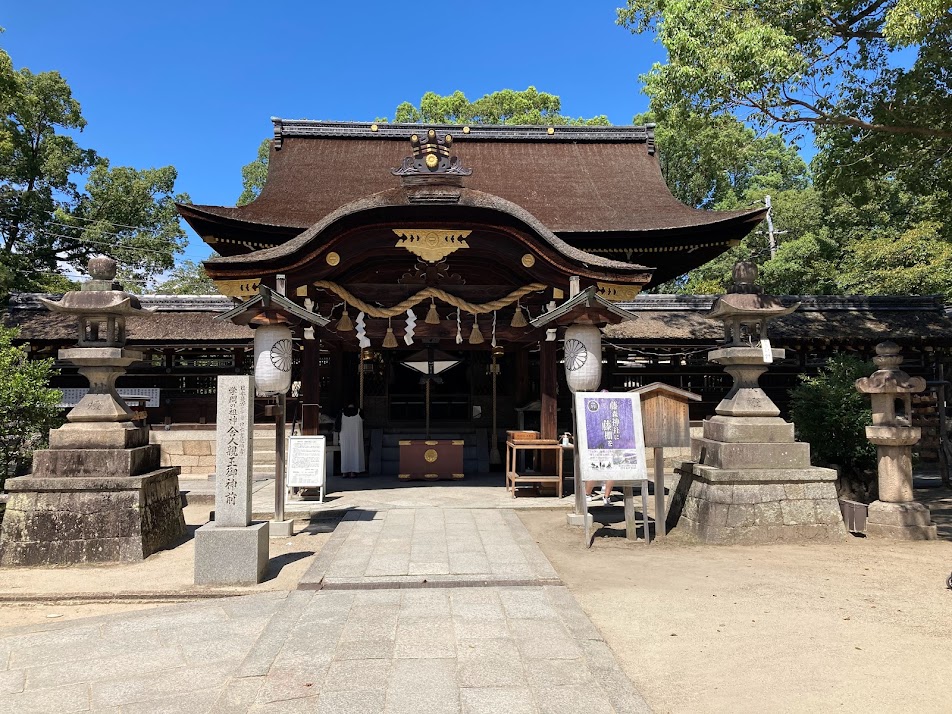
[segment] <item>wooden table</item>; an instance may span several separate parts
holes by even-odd
[[[517,485],[521,483],[555,483],[558,497],[562,498],[563,492],[562,453],[562,446],[558,440],[536,439],[532,440],[507,441],[506,458],[506,480],[507,490],[510,490],[514,499]],[[516,459],[518,452],[528,450],[540,452],[547,451],[556,451],[555,466],[555,473],[516,472]],[[541,465],[543,459],[539,458],[537,462]]]

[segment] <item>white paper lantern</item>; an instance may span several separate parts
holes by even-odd
[[[286,393],[290,386],[293,349],[291,329],[285,325],[263,325],[254,330],[254,371],[256,390],[260,396],[270,396]]]
[[[566,329],[564,340],[564,361],[567,383],[570,389],[574,393],[578,391],[588,392],[597,390],[601,381],[601,362],[602,358],[601,335],[599,328],[593,325],[585,325],[573,324]]]

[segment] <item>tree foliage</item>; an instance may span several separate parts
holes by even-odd
[[[706,114],[739,111],[759,126],[790,126],[841,127],[876,133],[952,138],[952,119],[947,88],[923,80],[926,74],[939,68],[934,50],[945,54],[944,70],[952,60],[948,52],[952,14],[936,0],[738,0],[728,5],[707,0],[630,0],[619,12],[619,22],[637,33],[654,31],[669,53],[667,64],[655,64],[644,78],[648,95],[664,106],[687,105]],[[920,49],[918,60],[909,68],[895,67],[895,54],[902,46]],[[906,85],[919,87],[916,93],[902,91]]]
[[[173,193],[176,174],[174,167],[140,170],[127,167],[112,167],[94,151],[83,147],[69,134],[83,131],[86,122],[66,80],[56,71],[35,74],[26,68],[15,70],[7,52],[0,50],[0,293],[15,290],[48,290],[63,286],[60,269],[67,264],[80,271],[90,255],[105,254],[117,259],[126,276],[145,281],[173,265],[173,256],[184,248],[185,236],[174,210],[174,200],[188,201],[187,195]],[[81,188],[75,180],[89,175]]]
[[[220,294],[213,281],[209,278],[202,264],[189,260],[185,260],[174,267],[166,279],[155,286],[155,294],[172,294],[211,295]]]
[[[487,94],[472,102],[460,90],[444,97],[431,91],[424,94],[418,107],[409,102],[403,102],[396,108],[394,121],[412,123],[469,124],[547,125],[609,125],[608,118],[602,115],[586,119],[569,117],[561,114],[561,99],[556,95],[540,92],[533,85],[522,91],[506,89]]]
[[[727,7],[698,0],[629,0],[618,20],[636,32],[655,32],[668,51],[668,60],[644,75],[652,116],[658,120],[658,143],[667,181],[678,198],[697,207],[728,209],[751,205],[771,194],[778,247],[771,252],[763,226],[730,251],[676,283],[685,292],[720,293],[729,285],[730,265],[739,258],[761,263],[761,281],[769,291],[791,293],[939,294],[951,300],[952,198],[952,54],[952,15],[947,4],[928,0],[818,0],[806,4],[795,0],[742,0]],[[767,130],[778,128],[782,137],[813,135],[819,151],[804,176],[791,171],[797,152]],[[744,185],[734,179],[737,165],[747,166],[753,178]]]
[[[256,159],[241,168],[243,190],[237,201],[237,205],[242,206],[251,203],[260,193],[266,182],[271,143],[271,139],[264,139],[258,147]]]
[[[0,326],[0,374],[4,375],[0,382],[0,487],[5,476],[19,471],[28,464],[33,451],[44,446],[47,440],[49,430],[62,422],[58,406],[61,396],[60,391],[48,388],[50,379],[55,373],[53,359],[31,360],[23,348],[12,345],[17,331]]]
[[[862,498],[868,498],[875,480],[876,450],[866,437],[865,427],[871,423],[871,411],[864,396],[855,389],[855,381],[872,373],[876,367],[847,353],[833,356],[816,376],[801,376],[801,383],[791,391],[790,414],[796,426],[798,440],[811,444],[811,457],[815,464],[824,465],[834,464],[842,467],[840,491]]]

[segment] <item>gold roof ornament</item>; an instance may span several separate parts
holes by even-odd
[[[472,231],[466,230],[448,231],[444,229],[393,229],[394,233],[401,237],[394,247],[404,248],[425,261],[431,263],[436,263],[458,250],[470,248],[465,239]]]

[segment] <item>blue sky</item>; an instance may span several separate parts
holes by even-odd
[[[574,116],[606,114],[612,123],[625,124],[648,104],[637,77],[663,58],[663,48],[644,36],[635,36],[613,23],[620,0],[525,2],[435,3],[241,2],[57,2],[8,2],[0,14],[0,43],[17,66],[37,71],[58,70],[68,81],[88,123],[79,140],[117,164],[141,168],[173,164],[180,172],[176,190],[188,192],[195,203],[233,205],[241,190],[240,167],[253,159],[259,142],[271,134],[270,117],[368,121],[390,115],[404,99],[417,103],[426,90],[445,94],[460,89],[471,99],[502,88],[523,89],[530,85],[561,96],[563,112]],[[192,232],[186,258],[203,259],[210,251]]]

